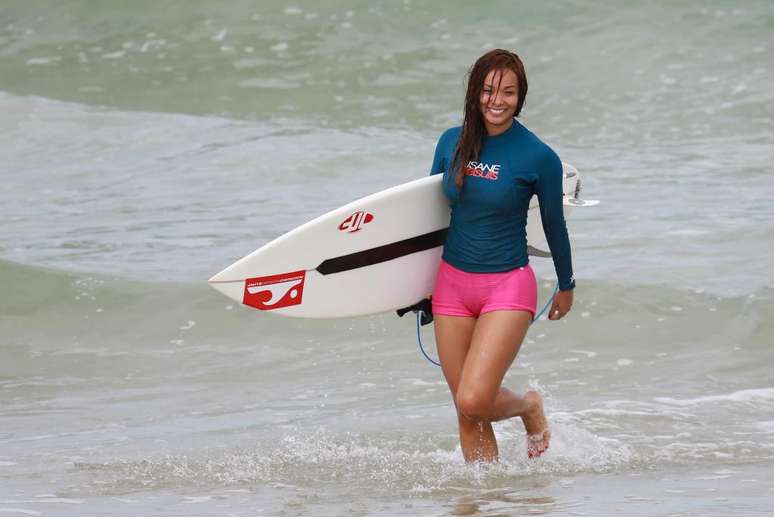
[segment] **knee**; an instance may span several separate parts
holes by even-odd
[[[455,398],[456,407],[459,414],[470,420],[477,421],[485,421],[491,419],[492,400],[484,394],[473,390],[462,389],[458,391]]]

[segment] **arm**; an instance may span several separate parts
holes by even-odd
[[[563,172],[561,162],[557,155],[549,149],[539,163],[537,179],[535,189],[538,198],[543,226],[547,242],[550,249],[561,292],[571,291],[575,286],[572,268],[570,243],[563,212],[563,194],[562,190]],[[552,306],[552,315],[555,310]]]
[[[430,175],[433,175],[445,172],[448,166],[447,159],[447,150],[450,134],[450,130],[446,130],[440,137],[436,145],[434,157],[430,171]]]

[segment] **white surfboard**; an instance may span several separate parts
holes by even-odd
[[[427,297],[432,292],[450,217],[450,210],[441,185],[442,174],[437,174],[393,187],[359,199],[316,218],[277,238],[218,273],[209,280],[212,286],[230,298],[249,307],[293,317],[334,318],[372,314],[410,306]],[[528,214],[527,233],[530,255],[549,256],[540,218],[536,197],[532,198]],[[580,200],[580,176],[574,167],[564,163],[564,202],[565,218],[576,207],[593,205],[598,202]]]

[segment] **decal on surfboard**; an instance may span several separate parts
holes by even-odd
[[[361,211],[357,211],[349,216],[339,224],[338,229],[341,231],[345,231],[349,233],[353,233],[358,231],[366,224],[373,220],[373,215],[367,212]]]
[[[305,276],[305,270],[301,270],[282,274],[245,279],[245,286],[243,298],[243,304],[261,310],[270,310],[297,305],[301,305]]]

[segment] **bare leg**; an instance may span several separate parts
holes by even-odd
[[[477,320],[468,353],[466,357],[456,397],[458,411],[462,414],[460,429],[463,453],[467,461],[496,461],[498,457],[497,442],[490,423],[497,417],[526,409],[518,406],[519,401],[500,390],[503,378],[516,356],[531,321],[529,313],[522,311],[494,311],[481,315]],[[495,403],[499,393],[504,407],[498,409]]]
[[[527,447],[528,457],[532,458],[540,456],[548,449],[550,441],[551,435],[544,413],[542,397],[536,391],[528,391],[523,397],[531,402],[532,409],[521,416],[527,433]]]
[[[477,318],[458,317],[435,315],[435,329],[439,355],[445,376],[457,407],[461,446],[466,461],[497,461],[498,449],[491,422],[519,416],[524,420],[528,434],[535,435],[547,429],[542,409],[542,401],[537,393],[529,392],[522,397],[501,386],[502,379],[515,358],[530,322],[530,314],[520,311],[494,311]],[[539,450],[538,455],[548,447],[548,434],[543,445],[527,450],[532,457],[532,450]]]
[[[551,436],[544,414],[542,398],[536,391],[528,391],[524,396],[520,396],[508,389],[501,387],[496,397],[494,405],[494,412],[488,421],[479,420],[473,421],[458,412],[458,420],[460,428],[460,434],[463,451],[466,461],[496,461],[498,456],[498,450],[491,422],[504,420],[518,416],[522,418],[527,434],[527,453],[530,458],[538,457],[548,449]],[[477,451],[472,454],[466,454],[466,451]]]
[[[456,407],[456,396],[465,360],[469,350],[472,337],[476,322],[476,318],[439,315],[434,315],[434,322],[436,339],[439,357],[446,380]],[[494,443],[494,436],[490,424],[479,426],[458,412],[458,419],[463,455],[468,462],[479,459],[470,454],[470,451],[481,449],[476,443],[487,444]],[[495,443],[494,457],[497,456]]]
[[[462,370],[470,345],[470,343],[476,322],[476,318],[440,315],[434,315],[434,328],[439,358],[444,375],[453,397],[455,398]]]

